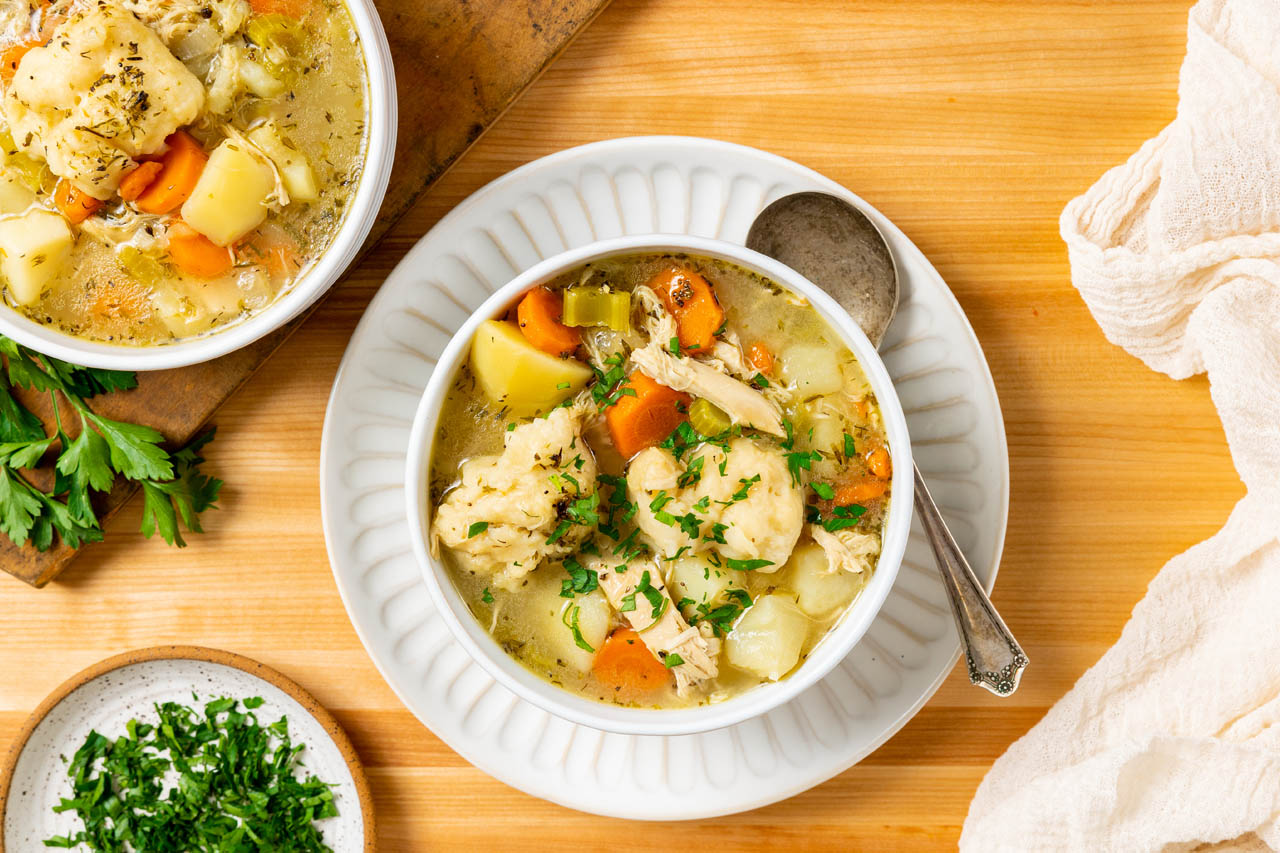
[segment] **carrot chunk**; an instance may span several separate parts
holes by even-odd
[[[868,467],[873,475],[883,480],[891,479],[892,473],[892,467],[891,458],[887,449],[881,446],[875,448],[868,453],[866,459]]]
[[[622,628],[615,631],[604,643],[593,659],[593,673],[600,683],[610,688],[640,691],[650,691],[667,685],[670,681],[670,671],[653,654],[634,630]]]
[[[888,485],[885,480],[872,478],[845,484],[836,488],[833,503],[838,506],[846,506],[852,504],[862,504],[880,497],[886,492]]]
[[[126,201],[133,201],[139,198],[157,177],[163,169],[163,164],[157,161],[141,162],[121,177],[118,191],[121,198]]]
[[[253,13],[261,15],[282,14],[299,19],[304,18],[311,8],[311,0],[249,0]]]
[[[691,270],[674,266],[657,274],[648,283],[649,287],[659,294],[676,321],[680,346],[685,349],[706,351],[712,347],[715,335],[724,324],[725,315],[709,282],[702,276]]]
[[[623,387],[624,391],[617,403],[606,409],[605,416],[614,445],[625,460],[646,448],[658,444],[683,422],[688,420],[687,410],[692,398],[688,395],[660,384],[645,374],[637,371],[630,376]],[[634,394],[627,393],[625,389],[630,389]]]
[[[55,189],[54,198],[55,205],[67,220],[73,224],[78,224],[83,222],[104,206],[104,202],[85,193],[64,179],[59,181]]]
[[[268,222],[240,241],[235,247],[236,257],[252,263],[260,264],[265,267],[271,279],[277,283],[289,280],[303,267],[298,244],[282,227]]]
[[[564,357],[572,356],[582,342],[579,329],[568,327],[562,323],[563,297],[543,287],[535,287],[522,298],[517,308],[518,324],[525,338],[535,347],[549,354]]]
[[[167,137],[166,143],[169,147],[160,161],[161,170],[136,200],[137,207],[146,213],[163,214],[171,212],[184,203],[193,191],[208,158],[198,142],[186,132],[179,130]]]
[[[763,374],[768,374],[772,371],[774,364],[774,357],[771,351],[762,343],[756,342],[749,348],[748,355],[748,359],[753,366]]]
[[[168,230],[169,245],[168,249],[170,258],[179,269],[190,275],[201,278],[215,278],[226,274],[233,267],[233,255],[230,248],[217,246],[206,237],[179,220],[170,224]]]

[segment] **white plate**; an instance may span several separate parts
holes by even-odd
[[[338,816],[317,822],[326,844],[339,853],[355,853],[367,849],[362,797],[346,757],[323,723],[288,692],[245,669],[188,656],[124,662],[117,658],[102,662],[118,666],[89,678],[55,701],[31,731],[13,767],[6,798],[0,795],[0,813],[4,842],[0,847],[15,852],[45,850],[41,840],[54,835],[74,834],[84,826],[74,812],[55,814],[52,808],[72,793],[66,766],[92,729],[112,739],[123,735],[129,719],[156,724],[155,704],[172,700],[200,711],[206,702],[228,695],[237,699],[261,696],[264,704],[253,712],[263,726],[287,716],[291,742],[307,746],[299,755],[299,774],[311,773],[332,785]],[[237,656],[224,655],[250,668],[262,666]]]
[[[484,772],[529,793],[582,811],[627,818],[691,819],[737,812],[773,803],[819,784],[864,758],[906,723],[942,683],[959,655],[959,644],[932,557],[917,524],[896,584],[871,629],[849,657],[817,686],[763,717],[718,732],[670,738],[607,734],[555,718],[499,686],[461,650],[436,612],[412,553],[402,490],[407,443],[414,410],[437,358],[452,334],[492,291],[541,259],[597,239],[628,234],[685,233],[742,243],[753,217],[772,200],[794,191],[819,190],[840,194],[874,219],[891,244],[902,279],[902,304],[881,350],[907,414],[916,459],[962,548],[988,588],[994,580],[1004,539],[1008,504],[1008,457],[998,400],[981,348],[953,295],[920,250],[885,217],[844,188],[803,166],[760,151],[713,140],[678,137],[638,137],[592,144],[539,159],[485,186],[454,209],[415,246],[384,283],[351,339],[331,394],[322,441],[321,488],[324,529],[335,578],[355,628],[381,673],[406,706],[441,739]]]

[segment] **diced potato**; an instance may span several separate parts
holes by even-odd
[[[187,287],[194,302],[204,311],[207,316],[227,319],[240,315],[242,308],[243,292],[238,285],[236,277],[225,276],[221,278],[196,281],[187,279]]]
[[[39,298],[44,287],[51,281],[68,259],[73,243],[72,234],[65,220],[61,215],[42,209],[33,209],[22,215],[0,221],[0,251],[3,255],[0,267],[13,298],[21,304],[31,304]]]
[[[677,602],[687,598],[693,601],[695,605],[688,605],[683,611],[687,617],[696,612],[696,605],[700,603],[711,605],[721,604],[727,600],[725,593],[730,587],[740,587],[735,571],[722,567],[717,568],[702,557],[687,556],[673,561],[668,585],[673,599]]]
[[[819,410],[811,404],[801,406],[797,419],[796,429],[804,441],[807,448],[827,454],[842,452],[843,448],[844,425],[841,419],[827,412]]]
[[[836,392],[842,387],[843,379],[835,350],[828,346],[812,344],[793,345],[782,352],[779,359],[783,378],[795,387],[800,397],[804,399]]]
[[[512,415],[519,417],[535,415],[551,409],[583,388],[592,377],[592,372],[587,365],[574,359],[564,359],[545,353],[532,346],[513,323],[489,320],[482,324],[473,339],[471,351],[471,368],[482,390],[496,404],[507,407]]]
[[[267,200],[275,188],[274,174],[269,166],[233,140],[224,140],[211,154],[191,195],[181,208],[183,220],[218,245],[227,246],[260,225],[267,215]]]
[[[248,132],[248,138],[269,156],[280,171],[282,180],[292,200],[307,202],[314,201],[319,198],[319,188],[313,172],[305,155],[286,145],[273,124],[265,123]]]
[[[202,318],[202,315],[192,300],[180,294],[170,287],[162,285],[154,289],[150,299],[159,319],[175,337],[184,337],[197,331]]]
[[[531,638],[539,653],[551,662],[558,661],[581,672],[590,671],[595,654],[577,645],[570,626],[573,615],[565,609],[578,608],[577,623],[582,639],[595,650],[600,649],[609,632],[611,609],[603,592],[598,589],[570,600],[560,596],[561,582],[567,576],[559,563],[548,563],[529,575],[517,594],[518,600],[504,604],[504,613],[516,620],[519,630]]]
[[[782,594],[775,593],[758,598],[739,620],[724,642],[728,661],[734,667],[760,677],[776,681],[793,669],[798,661],[808,629],[808,619],[791,598]]]
[[[25,183],[15,174],[2,174],[0,178],[0,214],[14,214],[23,212],[36,200],[35,195]]]
[[[826,616],[850,603],[870,578],[866,574],[829,569],[829,559],[820,546],[810,543],[796,548],[788,562],[787,570],[781,582],[796,595],[798,607],[808,615],[816,618]]]

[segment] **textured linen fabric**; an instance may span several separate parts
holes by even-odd
[[[1248,490],[1218,534],[1170,561],[1155,577],[1117,642],[1038,723],[994,764],[973,800],[960,842],[963,851],[1159,851],[1280,849],[1280,0],[1202,0],[1190,13],[1187,55],[1181,70],[1178,115],[1168,127],[1064,210],[1060,225],[1069,249],[1073,281],[1108,339],[1174,379],[1206,371],[1236,467]]]

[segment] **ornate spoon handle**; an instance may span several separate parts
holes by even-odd
[[[914,472],[915,484],[915,505],[932,548],[948,594],[965,653],[971,681],[1000,696],[1010,695],[1017,689],[1023,669],[1028,665],[1029,660],[995,609],[947,527],[917,467]]]

